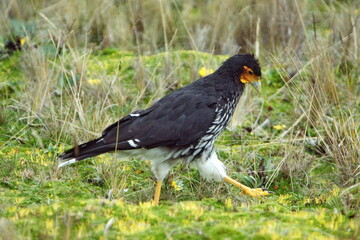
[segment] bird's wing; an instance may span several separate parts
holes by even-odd
[[[176,91],[168,95],[156,103],[148,109],[138,111],[130,114],[107,128],[103,134],[104,143],[118,143],[119,149],[144,148],[151,148],[164,146],[171,147],[189,145],[203,136],[211,126],[216,114],[215,110],[217,103],[215,93],[211,94],[208,92],[188,89],[184,91]],[[129,144],[124,144],[126,142]]]
[[[122,124],[127,123],[127,124],[131,122],[139,117],[142,117],[151,112],[158,106],[154,105],[150,107],[150,108],[142,110],[137,110],[133,112],[116,122],[107,127],[102,133],[103,136],[107,135],[109,133],[115,129],[116,127],[121,125]]]

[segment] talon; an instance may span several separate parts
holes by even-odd
[[[263,196],[266,196],[270,194],[269,192],[264,190],[260,188],[252,189],[242,184],[227,176],[223,179],[226,181],[234,185],[243,191],[243,193],[249,195],[253,197],[259,198]]]
[[[264,191],[263,189],[259,188],[254,189],[248,188],[249,189],[244,189],[243,192],[244,194],[251,195],[249,196],[260,198],[258,197],[266,196],[270,194],[268,191]]]

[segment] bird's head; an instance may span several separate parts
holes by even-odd
[[[249,83],[259,92],[261,88],[261,69],[258,61],[253,54],[237,54],[226,60],[223,64],[218,70],[224,73],[225,72],[231,75],[235,80],[245,84]]]

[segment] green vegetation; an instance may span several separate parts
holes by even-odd
[[[360,128],[359,47],[359,3],[342,1],[321,2],[295,1],[274,2],[262,1],[204,1],[98,1],[31,1],[25,3],[15,0],[2,2],[0,6],[0,239],[244,239],[356,239],[360,234],[360,143],[359,132]],[[201,73],[215,69],[230,55],[235,53],[240,46],[242,52],[258,52],[263,72],[263,90],[260,96],[249,88],[243,95],[231,124],[218,140],[216,146],[219,157],[227,167],[229,175],[252,187],[265,187],[273,192],[268,198],[256,199],[242,195],[238,189],[225,183],[205,182],[192,166],[176,166],[164,182],[160,206],[152,206],[149,202],[153,196],[155,180],[150,170],[150,162],[133,159],[118,160],[118,154],[107,154],[58,170],[56,158],[64,149],[98,136],[105,127],[133,110],[147,107],[158,98],[199,78]],[[11,51],[6,48],[7,41],[15,41],[18,36],[22,41],[21,50]],[[64,15],[58,15],[59,8]]]

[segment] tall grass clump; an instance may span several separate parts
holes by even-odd
[[[263,184],[270,186],[278,176],[290,180],[293,191],[314,191],[318,188],[330,189],[334,184],[343,188],[343,193],[353,199],[359,196],[360,145],[359,140],[359,40],[359,1],[264,1],[237,0],[215,1],[185,0],[181,1],[143,0],[127,1],[107,0],[31,1],[5,0],[0,2],[0,35],[3,42],[20,37],[27,40],[16,66],[21,72],[21,96],[14,97],[8,106],[21,113],[20,121],[26,123],[25,130],[32,134],[22,136],[25,140],[36,139],[34,146],[41,147],[51,144],[56,146],[76,144],[97,136],[107,125],[133,110],[146,107],[168,92],[183,86],[198,78],[198,70],[203,66],[214,70],[230,55],[240,52],[254,52],[260,59],[263,70],[264,98],[249,91],[245,92],[228,133],[220,139],[227,144],[225,150],[236,150],[228,155],[230,169],[244,173],[251,168],[258,171],[258,160],[267,156],[269,181]],[[111,170],[111,166],[122,169],[115,161],[106,161],[96,168],[97,175],[103,179],[111,178],[105,184],[108,188],[117,189],[116,196],[125,196],[119,189],[125,188],[120,175]],[[272,128],[280,122],[287,127],[279,133]],[[349,207],[355,207],[356,203],[350,201]],[[322,183],[318,179],[329,177]],[[191,197],[199,196],[193,191]]]

